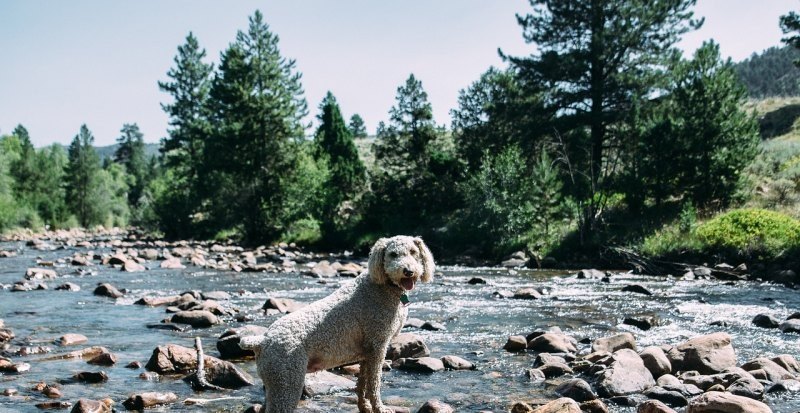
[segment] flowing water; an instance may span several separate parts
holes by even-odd
[[[574,273],[490,268],[441,267],[433,283],[419,286],[411,293],[410,317],[443,323],[446,331],[413,331],[423,337],[433,356],[457,355],[475,363],[477,370],[420,374],[394,370],[384,374],[382,393],[387,404],[406,406],[414,413],[427,399],[438,398],[464,412],[507,411],[512,402],[554,397],[555,380],[531,384],[523,374],[535,362],[533,354],[514,354],[501,350],[508,337],[556,325],[577,339],[594,339],[627,330],[635,335],[639,348],[651,345],[676,344],[695,336],[723,330],[731,335],[740,364],[755,357],[788,354],[800,359],[800,335],[753,327],[750,320],[758,313],[769,313],[781,319],[800,309],[800,293],[782,286],[749,282],[690,281],[619,274],[608,284],[596,279],[577,279]],[[71,248],[47,252],[30,250],[21,243],[0,243],[0,249],[18,249],[20,255],[0,260],[0,309],[0,316],[16,335],[15,344],[51,345],[54,353],[70,351],[80,347],[58,348],[51,342],[65,333],[79,333],[89,337],[88,345],[108,347],[118,358],[116,366],[100,368],[78,360],[41,361],[42,355],[12,358],[14,362],[30,362],[30,371],[17,375],[0,375],[0,391],[11,387],[20,391],[17,397],[0,396],[0,411],[37,411],[34,404],[48,400],[31,388],[38,382],[60,383],[63,400],[75,402],[80,398],[114,399],[118,410],[125,410],[120,403],[135,391],[173,391],[181,400],[192,397],[242,397],[201,407],[176,403],[153,411],[240,411],[251,404],[264,401],[260,385],[224,392],[195,393],[181,379],[165,378],[152,382],[138,378],[142,371],[123,368],[131,361],[146,363],[155,347],[169,343],[192,347],[195,335],[202,338],[206,354],[217,355],[216,338],[227,328],[243,325],[229,319],[224,325],[182,332],[147,329],[146,325],[166,318],[164,308],[151,308],[132,304],[141,296],[172,295],[191,290],[230,292],[233,298],[222,304],[255,314],[268,297],[285,297],[307,302],[322,298],[347,279],[333,279],[322,285],[317,279],[294,274],[241,273],[204,270],[189,266],[186,270],[153,269],[133,274],[98,265],[90,267],[95,274],[80,275],[73,266],[56,266],[60,279],[48,281],[49,291],[11,292],[7,286],[24,278],[25,269],[34,266],[37,258],[49,262],[86,250]],[[352,393],[343,392],[316,397],[300,405],[313,411],[354,412]],[[800,412],[800,393],[785,393],[764,399],[774,412]],[[549,293],[539,300],[495,299],[493,292],[528,287],[545,288]],[[621,322],[626,316],[655,313],[661,324],[645,332]],[[79,384],[66,381],[78,371],[105,371],[111,379],[103,384]],[[91,294],[99,281],[129,290],[124,298],[115,300]],[[653,297],[620,291],[623,286],[638,283],[653,292]],[[81,286],[79,292],[55,291],[51,288],[68,280]],[[237,363],[258,380],[253,360]],[[276,316],[258,316],[253,324],[269,325]],[[612,412],[632,412],[636,409],[608,405]],[[476,276],[488,283],[471,285],[467,282]],[[726,321],[727,327],[711,326],[712,321]],[[578,348],[585,353],[590,345],[582,344]]]

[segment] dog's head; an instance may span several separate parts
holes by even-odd
[[[397,236],[389,238],[381,238],[375,243],[370,252],[368,269],[370,278],[378,284],[390,283],[398,286],[407,291],[412,290],[418,281],[429,282],[433,279],[434,263],[432,254],[420,237]]]

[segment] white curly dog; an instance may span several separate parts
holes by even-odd
[[[357,362],[361,363],[356,389],[360,413],[381,413],[392,412],[382,404],[380,393],[381,371],[388,344],[403,326],[407,315],[406,292],[412,290],[417,282],[431,282],[435,266],[431,253],[420,237],[396,236],[378,240],[371,249],[367,271],[352,282],[344,285],[332,294],[274,322],[263,336],[242,337],[240,347],[255,350],[258,372],[264,384],[266,394],[265,413],[287,413],[293,411],[302,396],[305,374]]]

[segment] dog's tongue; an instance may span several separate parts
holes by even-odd
[[[413,289],[414,287],[414,279],[412,278],[405,278],[400,281],[401,285],[404,290],[409,291]]]

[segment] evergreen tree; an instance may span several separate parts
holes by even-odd
[[[76,217],[81,226],[88,227],[92,225],[103,224],[105,220],[105,212],[103,208],[103,201],[100,197],[100,189],[98,177],[100,170],[100,160],[93,146],[94,138],[85,124],[84,124],[69,146],[66,180],[66,193],[67,203],[71,211]]]
[[[800,14],[795,12],[791,12],[786,15],[781,16],[779,22],[781,28],[784,34],[790,35],[782,40],[784,43],[796,49],[800,49]],[[796,66],[800,66],[800,59],[795,61]]]
[[[129,191],[127,195],[129,207],[136,207],[147,183],[147,162],[145,158],[143,135],[140,131],[138,126],[135,122],[134,124],[124,124],[121,130],[121,136],[117,138],[118,146],[114,154],[114,161],[123,165],[132,182],[129,184]]]
[[[357,114],[353,114],[350,119],[350,122],[348,127],[350,132],[353,137],[357,139],[361,138],[365,138],[368,136],[365,124],[361,116]]]
[[[16,153],[13,152],[13,146],[17,146],[15,142],[12,145],[11,141],[18,141],[18,138],[11,136],[2,136],[0,139],[0,231],[11,228],[17,225],[19,216],[19,210],[14,193],[14,180],[10,173],[11,165],[16,158]]]
[[[344,225],[338,212],[343,202],[354,200],[363,189],[366,176],[366,170],[360,159],[351,132],[345,124],[338,104],[332,93],[328,92],[320,105],[320,113],[318,117],[320,124],[315,136],[318,158],[324,158],[330,171],[330,177],[324,187],[327,193],[323,214],[323,236],[330,237],[342,230]]]
[[[259,10],[249,20],[249,29],[245,32],[238,32],[236,40],[222,54],[219,72],[215,77],[210,94],[211,117],[216,127],[207,155],[210,171],[215,177],[235,184],[234,194],[227,192],[232,188],[223,188],[223,193],[217,192],[212,201],[216,224],[223,228],[241,225],[248,240],[261,242],[275,239],[292,218],[286,216],[287,189],[283,184],[295,171],[295,148],[304,135],[303,118],[307,112],[299,75],[295,70],[295,62],[282,57],[278,48],[278,37],[271,32]]]
[[[19,155],[11,165],[10,173],[14,180],[14,192],[19,200],[30,205],[33,195],[33,189],[36,184],[36,157],[35,150],[27,130],[24,126],[20,124],[12,131],[12,135],[18,139],[20,144]]]
[[[69,212],[65,200],[65,192],[64,183],[66,178],[65,169],[68,164],[68,157],[62,146],[58,144],[54,144],[37,152],[36,159],[37,178],[34,202],[38,213],[44,223],[56,227],[63,225],[68,219]]]
[[[783,47],[772,47],[759,54],[754,53],[751,57],[735,65],[736,72],[748,91],[748,95],[753,98],[762,98],[776,96],[795,96],[800,95],[800,72],[794,64],[800,57],[800,50],[788,46]]]
[[[633,102],[648,96],[659,82],[659,68],[663,68],[681,34],[700,26],[701,22],[691,20],[693,14],[690,10],[697,0],[669,0],[654,2],[647,0],[616,1],[612,0],[529,0],[534,13],[518,17],[525,40],[536,45],[538,53],[529,57],[511,57],[510,61],[527,80],[551,88],[547,101],[560,116],[554,125],[558,133],[566,137],[573,153],[584,152],[589,156],[584,162],[573,162],[573,166],[581,168],[576,176],[585,177],[584,187],[575,190],[584,204],[582,229],[587,230],[594,228],[605,201],[609,174],[614,171],[607,148],[620,146],[614,127],[624,120]]]

